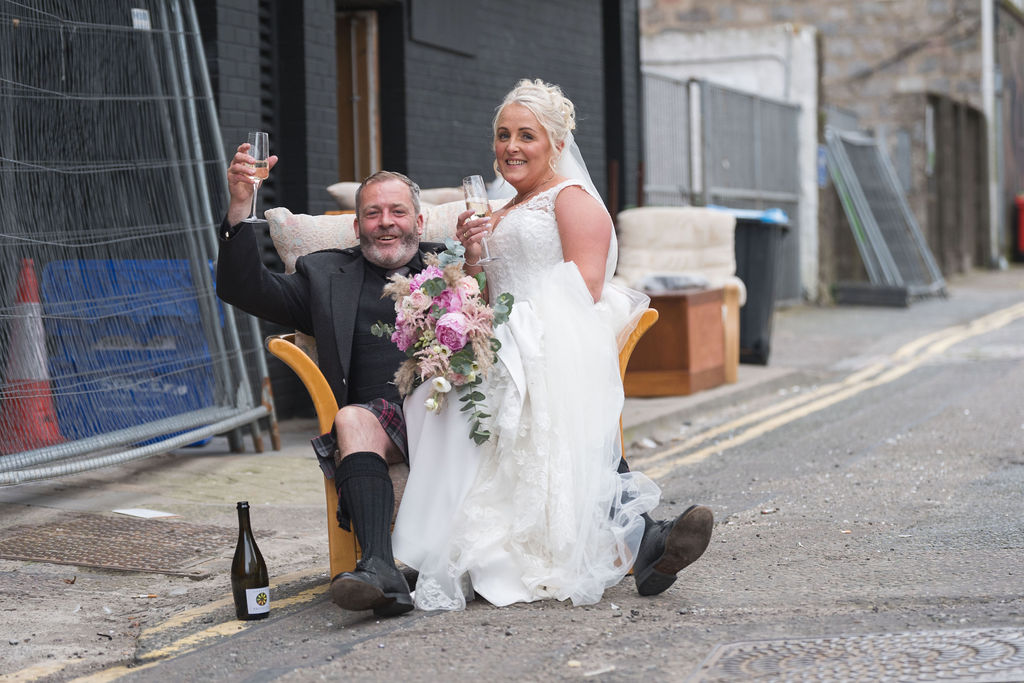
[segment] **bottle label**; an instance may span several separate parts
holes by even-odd
[[[270,607],[269,586],[255,589],[246,589],[246,593],[247,609],[249,614],[258,614],[268,612]]]

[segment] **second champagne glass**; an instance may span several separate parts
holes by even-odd
[[[474,211],[476,217],[481,218],[491,215],[485,183],[481,175],[471,175],[463,179],[463,187],[467,208]],[[489,252],[486,235],[482,235],[480,243],[481,249],[480,259],[474,265],[497,261],[499,257],[492,257]]]
[[[253,183],[253,192],[250,216],[244,219],[244,222],[263,222],[256,214],[257,202],[257,194],[261,184],[269,175],[268,159],[269,153],[269,141],[267,132],[255,131],[248,134],[248,142],[250,146],[248,153],[255,161],[252,165],[252,172],[250,176]]]

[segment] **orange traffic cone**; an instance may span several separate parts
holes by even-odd
[[[51,393],[38,284],[32,259],[23,258],[18,283],[14,320],[11,327],[10,346],[2,393],[3,402],[0,408],[0,432],[7,436],[0,445],[0,454],[15,453],[53,445],[65,441],[59,431]]]

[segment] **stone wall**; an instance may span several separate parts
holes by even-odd
[[[768,4],[759,0],[721,0],[713,5],[697,0],[649,0],[641,3],[641,33],[646,36],[672,30],[689,31],[761,26],[778,23],[813,24],[822,40],[822,104],[841,107],[856,112],[863,126],[872,127],[890,120],[893,106],[892,95],[908,92],[936,92],[981,107],[980,6],[976,0],[784,0]]]

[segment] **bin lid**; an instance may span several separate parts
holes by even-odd
[[[763,210],[751,209],[741,209],[709,204],[706,208],[729,213],[738,219],[741,219],[765,223],[782,225],[788,227],[789,223],[788,215],[781,208],[772,208]]]

